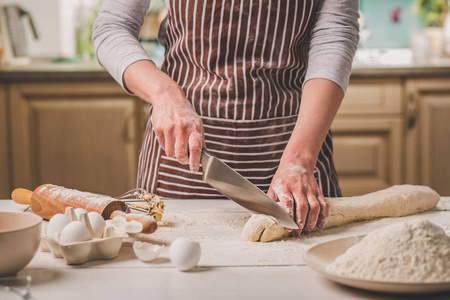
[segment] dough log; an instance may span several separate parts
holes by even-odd
[[[324,229],[342,225],[356,221],[370,220],[383,217],[397,217],[415,214],[421,212],[428,210],[436,206],[440,199],[440,195],[430,188],[426,186],[408,185],[397,185],[386,189],[360,196],[336,198],[327,198],[330,209],[328,219]],[[245,225],[241,234],[241,240],[255,242],[259,241],[264,242],[274,241],[289,236],[290,231],[276,224],[274,220],[264,215],[253,215]]]

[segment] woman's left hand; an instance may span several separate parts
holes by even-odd
[[[283,208],[299,226],[299,229],[293,231],[294,235],[298,237],[302,234],[309,234],[316,226],[322,230],[328,218],[329,211],[329,207],[327,202],[319,188],[314,176],[314,169],[308,169],[300,165],[292,163],[283,164],[283,162],[278,169],[272,181],[268,194],[273,200],[279,202]]]

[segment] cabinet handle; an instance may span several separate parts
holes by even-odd
[[[411,129],[415,127],[417,119],[417,102],[415,96],[414,98],[414,94],[410,94],[409,96],[409,100],[407,106],[407,119],[408,129]]]

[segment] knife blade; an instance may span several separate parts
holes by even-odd
[[[277,222],[281,226],[292,229],[298,229],[299,227],[283,209],[282,207],[252,183],[214,156],[204,148],[202,148],[201,162],[203,169],[203,180],[224,195],[238,204],[252,212],[272,216]]]

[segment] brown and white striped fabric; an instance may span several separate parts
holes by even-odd
[[[178,83],[203,121],[207,149],[213,154],[266,192],[277,169],[282,155],[295,125],[300,105],[302,85],[307,66],[309,43],[309,34],[318,1],[314,0],[285,1],[277,0],[242,1],[227,0],[169,0],[166,45],[166,56],[162,70]],[[137,185],[159,195],[172,198],[221,198],[225,197],[203,182],[201,171],[193,174],[187,166],[180,165],[176,159],[167,157],[158,144],[149,118],[140,156]],[[324,195],[333,198],[341,195],[332,158],[332,140],[329,132],[322,147],[315,170],[315,176]]]

